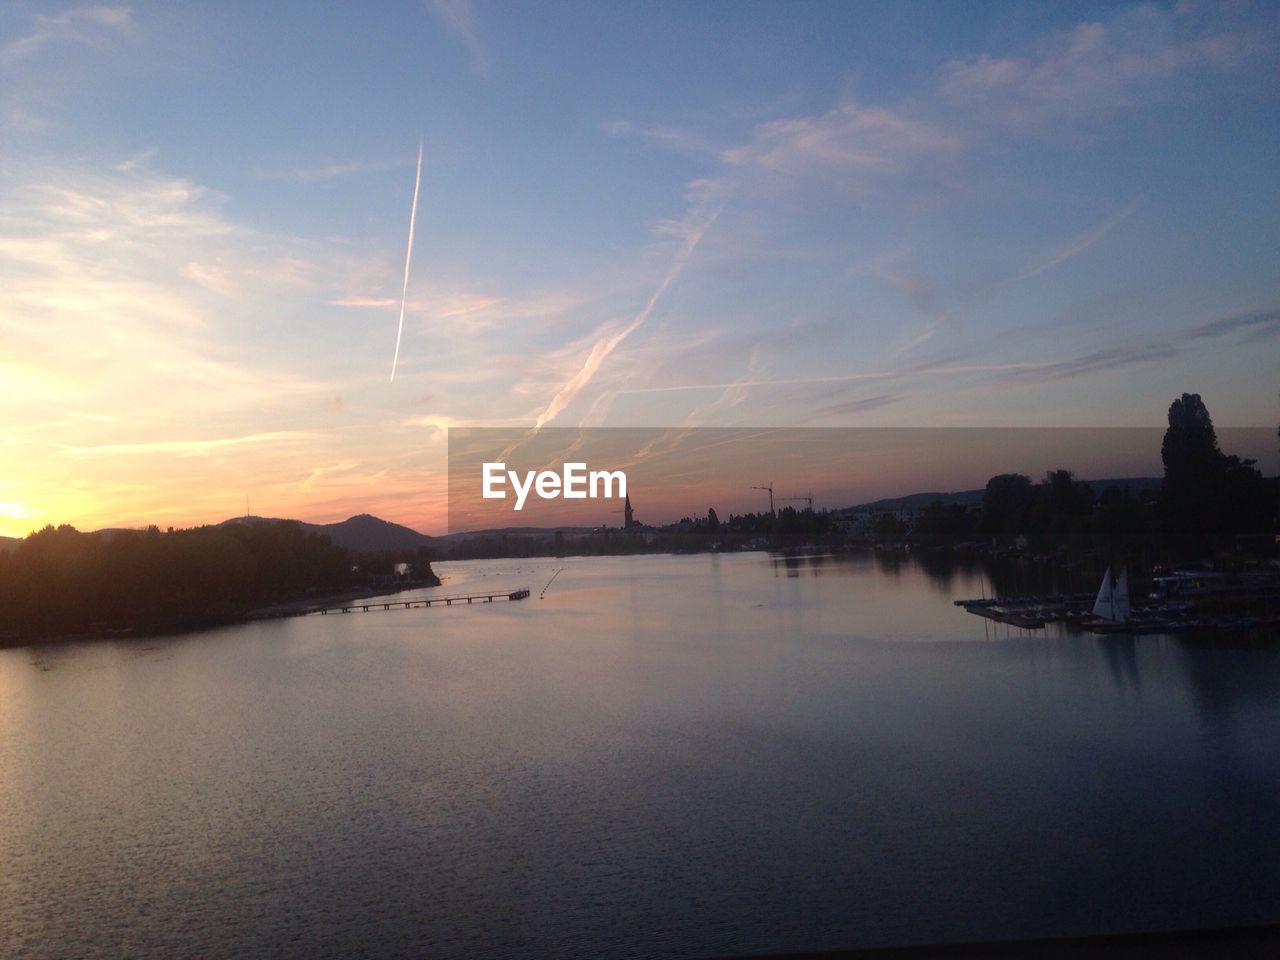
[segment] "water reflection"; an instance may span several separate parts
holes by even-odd
[[[49,656],[0,651],[0,941],[16,956],[108,955],[697,956],[1280,921],[1280,649],[1201,647],[1171,638],[1091,637],[1055,625],[1030,633],[969,615],[951,603],[1016,577],[973,562],[872,554],[776,556],[754,554],[441,563],[446,590],[539,586],[563,566],[545,599],[259,624],[133,646],[65,646]]]
[[[1220,739],[1226,735],[1233,720],[1249,713],[1273,708],[1280,697],[1280,659],[1273,645],[1228,644],[1216,639],[1201,641],[1191,637],[1179,637],[1176,642],[1179,659],[1205,729]]]
[[[841,556],[825,553],[783,553],[781,554],[768,554],[768,562],[776,569],[780,569],[788,577],[799,577],[802,572],[811,575],[816,576],[823,572],[822,568],[830,562],[836,562],[840,560]]]
[[[1117,690],[1122,691],[1128,688],[1136,692],[1142,691],[1137,656],[1138,638],[1124,635],[1101,635],[1096,638],[1096,642],[1105,655],[1108,667]]]
[[[908,561],[908,555],[903,551],[877,550],[874,555],[877,567],[882,574],[896,577],[900,575],[904,566]]]

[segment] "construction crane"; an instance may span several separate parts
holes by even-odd
[[[814,496],[811,494],[804,496],[782,497],[778,498],[779,502],[796,501],[805,501],[807,504],[807,509],[812,511]]]
[[[774,508],[774,503],[773,486],[771,482],[764,485],[753,485],[750,489],[763,490],[769,492],[770,508],[770,512],[771,516],[776,516]]]

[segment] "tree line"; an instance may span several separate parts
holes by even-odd
[[[0,554],[0,638],[23,639],[34,637],[127,630],[142,632],[183,630],[235,620],[256,608],[317,593],[352,589],[362,581],[347,550],[335,547],[326,536],[306,531],[297,522],[231,524],[161,532],[157,527],[85,534],[68,525],[49,526],[26,537],[10,554]]]
[[[1198,394],[1184,394],[1171,404],[1161,450],[1164,474],[1158,493],[1111,486],[1095,497],[1093,489],[1066,470],[1051,471],[1038,484],[1023,474],[1001,474],[988,480],[978,512],[937,501],[897,532],[927,542],[981,537],[1106,538],[1164,544],[1193,551],[1242,537],[1257,536],[1260,544],[1276,531],[1280,501],[1280,479],[1264,477],[1253,460],[1221,452],[1209,412]]]

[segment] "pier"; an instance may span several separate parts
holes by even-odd
[[[1093,615],[1091,594],[1067,594],[1003,598],[975,598],[952,601],[955,605],[974,615],[1028,630],[1043,629],[1049,622],[1064,622],[1073,624],[1090,633],[1101,635],[1195,634],[1214,637],[1234,636],[1260,640],[1280,639],[1280,592],[1260,589],[1250,590],[1228,587],[1209,592],[1165,598],[1136,608],[1124,620],[1112,621]]]
[[[499,600],[516,601],[528,598],[531,593],[529,588],[523,587],[510,592],[502,591],[432,596],[407,600],[356,600],[336,605],[315,607],[304,610],[300,615],[306,616],[317,615],[344,614],[358,612],[371,612],[381,610],[426,608],[432,606],[480,603],[491,603]]]
[[[1047,622],[1080,622],[1091,618],[1092,594],[1059,594],[1050,596],[1017,597],[998,600],[990,598],[955,600],[954,604],[964,609],[969,613],[1024,629],[1043,629]]]

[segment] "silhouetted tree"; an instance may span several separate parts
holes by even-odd
[[[1209,412],[1198,394],[1183,394],[1169,409],[1169,425],[1162,444],[1162,457],[1165,475],[1159,503],[1161,520],[1167,532],[1203,538],[1208,536],[1263,532],[1270,524],[1272,508],[1268,485],[1254,465],[1255,461],[1223,454],[1219,447]]]
[[[1002,474],[993,477],[988,481],[982,502],[983,512],[981,527],[982,533],[1011,535],[1025,529],[1026,518],[1034,500],[1034,492],[1030,478],[1020,474]]]
[[[1181,534],[1202,535],[1214,532],[1214,497],[1219,491],[1223,460],[1209,412],[1198,394],[1184,394],[1172,403],[1168,412],[1168,428],[1163,439],[1161,451],[1165,477],[1160,500],[1161,518],[1167,531]]]
[[[975,533],[976,517],[962,504],[947,504],[935,499],[915,519],[911,529],[913,538],[926,542],[937,543],[967,539]]]
[[[1059,469],[1046,474],[1045,480],[1035,488],[1033,504],[1022,531],[1045,534],[1077,534],[1087,532],[1091,523],[1094,497],[1089,484],[1076,480],[1070,471]]]
[[[1123,489],[1112,485],[1104,490],[1098,499],[1097,507],[1094,517],[1094,528],[1097,533],[1107,538],[1135,537],[1145,532],[1146,526],[1142,503],[1133,496],[1127,486]]]
[[[893,513],[883,513],[874,519],[872,527],[872,536],[876,543],[894,542],[902,540],[907,534],[907,525]]]
[[[255,608],[317,590],[333,590],[355,585],[349,553],[333,546],[327,537],[305,531],[295,522],[234,524],[161,533],[157,528],[101,534],[82,533],[69,526],[47,527],[23,540],[0,568],[0,633],[26,637],[117,628],[148,630],[183,629],[232,619]]]

